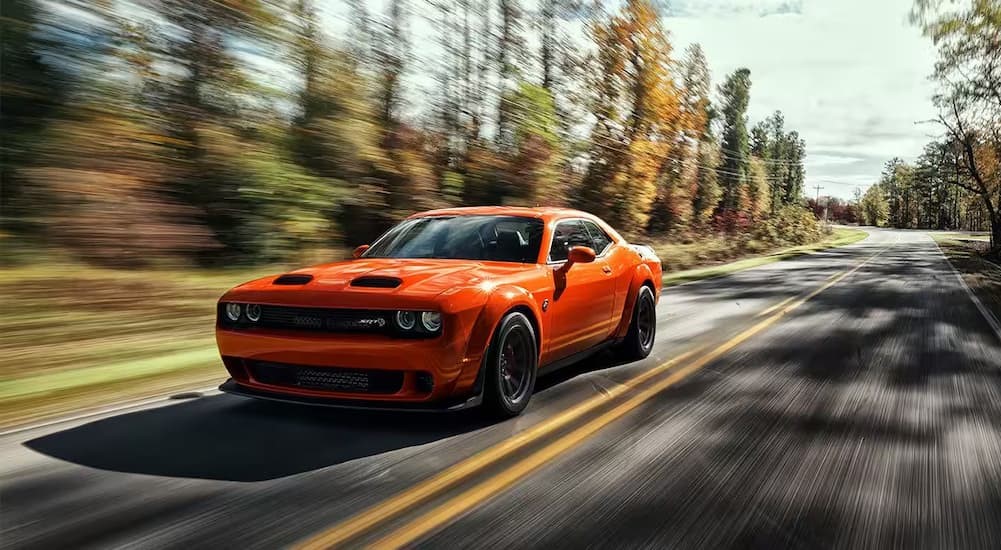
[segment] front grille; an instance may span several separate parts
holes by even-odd
[[[375,370],[357,370],[334,367],[317,367],[249,360],[246,363],[252,376],[256,381],[264,384],[349,393],[384,394],[395,394],[403,387],[404,375],[403,371]]]
[[[261,305],[261,318],[256,322],[251,322],[244,316],[237,322],[229,321],[221,304],[218,318],[222,326],[229,328],[256,328],[305,331],[365,333],[374,334],[389,334],[393,330],[390,321],[391,312],[383,310],[370,310],[296,307],[288,306]]]

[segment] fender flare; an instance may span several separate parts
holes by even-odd
[[[495,288],[487,299],[478,316],[468,341],[465,355],[467,358],[473,355],[472,350],[480,356],[480,360],[475,362],[470,361],[457,380],[457,385],[472,384],[474,394],[482,393],[482,375],[486,353],[499,324],[505,314],[512,310],[520,309],[526,312],[536,336],[536,344],[539,355],[541,357],[544,340],[541,309],[531,293],[520,287],[508,285]],[[471,368],[475,364],[475,370]]]
[[[634,270],[630,283],[623,310],[618,326],[614,334],[614,339],[621,339],[626,336],[632,319],[633,310],[640,287],[647,283],[652,286],[655,296],[655,300],[659,299],[654,281],[654,276],[650,267],[644,263],[640,263]]]

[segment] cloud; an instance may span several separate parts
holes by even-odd
[[[665,17],[725,17],[737,15],[763,17],[777,15],[802,14],[803,0],[765,0],[761,1],[745,0],[662,0],[656,4]]]
[[[930,76],[935,58],[934,46],[906,21],[912,0],[802,0],[794,10],[779,17],[761,16],[782,6],[782,1],[752,2],[748,0],[683,0],[679,3],[691,15],[664,17],[678,50],[695,41],[703,45],[716,83],[739,66],[751,69],[752,88],[749,115],[752,124],[778,109],[784,113],[787,127],[798,131],[807,143],[807,185],[813,187],[818,179],[847,182],[843,185],[823,183],[833,195],[848,197],[861,180],[870,184],[878,179],[883,163],[895,156],[913,161],[936,128],[916,123],[934,117]],[[829,164],[812,162],[813,155],[860,159],[852,163]]]

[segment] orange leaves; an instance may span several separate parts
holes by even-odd
[[[604,137],[603,132],[609,132],[608,139],[596,139],[592,148],[590,174],[584,181],[585,185],[605,187],[599,194],[585,188],[584,197],[597,197],[601,204],[585,204],[589,208],[610,210],[612,221],[638,228],[646,227],[651,207],[658,193],[658,181],[670,156],[672,143],[677,140],[681,126],[680,94],[673,75],[677,67],[670,57],[671,45],[653,6],[647,0],[631,0],[606,23],[592,27],[592,36],[598,48],[597,61],[603,71],[596,85],[593,113],[597,119],[595,136]]]

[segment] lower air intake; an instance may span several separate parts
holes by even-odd
[[[395,394],[403,387],[404,375],[402,371],[344,369],[336,367],[317,367],[258,361],[246,361],[252,376],[257,382],[270,385],[346,393],[381,394]]]

